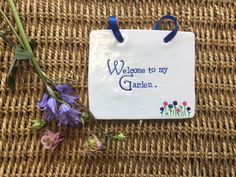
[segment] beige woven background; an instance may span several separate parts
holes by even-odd
[[[36,40],[38,44],[36,52],[41,68],[51,77],[74,77],[77,81],[74,85],[76,90],[81,96],[81,102],[86,106],[88,102],[87,89],[87,83],[89,32],[94,29],[108,29],[107,19],[110,14],[118,17],[120,27],[127,29],[151,29],[157,19],[169,12],[178,17],[181,31],[193,31],[196,36],[196,115],[192,120],[176,121],[144,121],[142,125],[137,121],[99,121],[100,125],[107,131],[123,131],[127,136],[127,140],[123,142],[108,140],[107,149],[102,153],[95,153],[83,154],[81,148],[86,136],[91,133],[98,133],[98,127],[91,123],[82,128],[70,128],[66,131],[67,139],[53,152],[44,149],[40,143],[40,133],[35,131],[31,130],[31,120],[42,117],[39,110],[35,106],[44,92],[42,83],[32,69],[31,65],[27,62],[19,64],[15,92],[11,92],[6,85],[6,76],[13,54],[1,39],[0,44],[0,169],[0,176],[75,176],[88,177],[125,176],[130,177],[179,176],[236,176],[236,79],[235,42],[236,38],[235,29],[236,22],[235,15],[236,0],[212,0],[196,1],[172,0],[162,1],[142,0],[59,0],[16,0],[17,5],[28,35]],[[1,6],[5,12],[10,13],[5,0],[1,0]],[[53,124],[49,126],[53,130],[66,130]],[[166,24],[162,28],[171,29],[171,25]]]

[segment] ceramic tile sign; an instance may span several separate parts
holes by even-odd
[[[169,43],[164,43],[163,39],[171,31],[149,30],[120,30],[125,41],[121,43],[117,42],[111,30],[95,30],[90,33],[89,64],[88,89],[89,93],[89,109],[96,119],[180,119],[191,118],[194,116],[195,100],[195,40],[194,33],[190,32],[178,32],[176,36]]]

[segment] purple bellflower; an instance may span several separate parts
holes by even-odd
[[[60,94],[59,98],[63,100],[63,102],[58,102],[58,100],[47,93],[44,94],[42,99],[38,104],[39,108],[44,112],[43,114],[43,118],[48,121],[55,119],[58,121],[58,125],[62,125],[61,124],[73,126],[78,124],[81,122],[80,117],[81,114],[79,110],[75,108],[76,106],[75,102],[79,97],[78,95],[74,96],[72,87],[68,84],[59,84],[61,85],[56,85],[55,89]]]

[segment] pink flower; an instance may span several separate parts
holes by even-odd
[[[163,105],[166,106],[168,106],[168,102],[166,101],[164,101]]]
[[[187,106],[187,102],[185,101],[181,104],[183,104],[183,106]]]
[[[181,111],[180,108],[177,108],[176,111],[178,113]]]
[[[45,131],[41,139],[41,143],[42,143],[45,149],[49,149],[54,150],[57,146],[59,143],[59,142],[63,141],[64,137],[64,134],[59,132],[53,132],[49,130],[48,130],[46,131]]]

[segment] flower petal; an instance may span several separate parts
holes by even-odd
[[[39,108],[42,110],[44,110],[46,105],[47,105],[47,102],[49,98],[49,96],[46,92],[43,96],[42,100],[38,103]]]
[[[48,101],[47,104],[47,108],[51,109],[51,111],[55,114],[57,114],[57,110],[58,112],[57,107],[57,102],[55,98],[51,97]]]
[[[59,108],[59,114],[60,114],[70,111],[71,107],[69,105],[65,104],[61,104]]]
[[[61,94],[61,97],[62,99],[70,104],[74,104],[76,100],[77,99],[81,96],[77,95],[79,96],[74,96],[66,94]]]
[[[56,84],[56,89],[60,92],[65,94],[69,94],[73,93],[73,89],[72,89],[71,85],[67,84],[58,84],[57,86]]]

